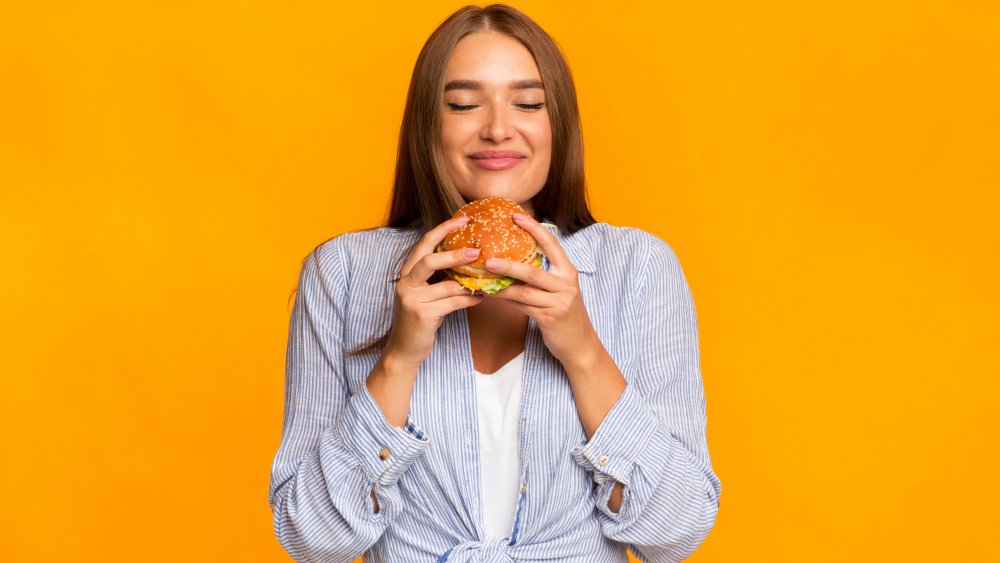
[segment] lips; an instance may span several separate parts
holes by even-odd
[[[517,159],[526,158],[525,154],[515,151],[504,150],[500,151],[494,151],[488,150],[486,151],[480,151],[470,154],[469,158],[476,160],[505,159]]]

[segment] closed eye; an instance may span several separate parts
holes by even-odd
[[[470,105],[464,105],[452,103],[447,103],[448,106],[451,110],[460,112],[472,110],[478,106],[474,104]],[[530,104],[515,104],[518,108],[531,111],[536,111],[544,107],[544,102],[540,103]]]

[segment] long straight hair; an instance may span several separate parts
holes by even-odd
[[[494,4],[485,7],[467,6],[450,15],[432,34],[422,48],[412,74],[401,126],[393,188],[385,226],[426,232],[451,217],[465,202],[446,171],[441,141],[441,120],[445,70],[455,47],[462,38],[474,32],[492,30],[516,39],[528,49],[537,64],[544,88],[552,133],[551,163],[546,183],[532,201],[537,218],[551,220],[563,233],[570,234],[596,222],[590,211],[586,196],[581,125],[574,83],[569,67],[554,40],[528,16],[508,5]],[[386,332],[347,352],[351,357],[383,349],[392,331]],[[440,281],[443,277],[439,271],[430,281]]]
[[[445,71],[456,44],[469,33],[492,30],[516,39],[528,49],[537,64],[545,92],[552,134],[551,164],[545,185],[532,201],[536,216],[550,220],[564,232],[570,234],[596,222],[589,209],[585,186],[582,132],[574,82],[568,65],[555,41],[528,16],[509,5],[493,4],[485,7],[467,6],[450,15],[432,34],[423,46],[413,70],[401,125],[394,181],[386,226],[427,231],[451,217],[465,202],[446,172],[441,140],[441,118]]]

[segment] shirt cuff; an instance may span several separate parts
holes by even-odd
[[[614,480],[626,486],[630,485],[632,470],[641,452],[656,431],[657,424],[654,419],[648,416],[645,402],[632,384],[627,384],[626,388],[589,441],[580,444],[571,451],[573,459],[582,467],[592,472],[594,480],[599,486]]]
[[[429,443],[424,431],[408,418],[404,428],[392,427],[368,390],[366,385],[362,384],[361,390],[350,397],[338,427],[338,431],[345,446],[354,456],[367,476],[373,481],[385,486],[394,485],[402,474],[423,452]]]

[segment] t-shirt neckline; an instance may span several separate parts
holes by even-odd
[[[499,368],[494,372],[490,374],[486,374],[474,369],[473,371],[479,379],[492,380],[505,377],[511,369],[517,363],[521,360],[524,354],[523,350],[510,360]]]

